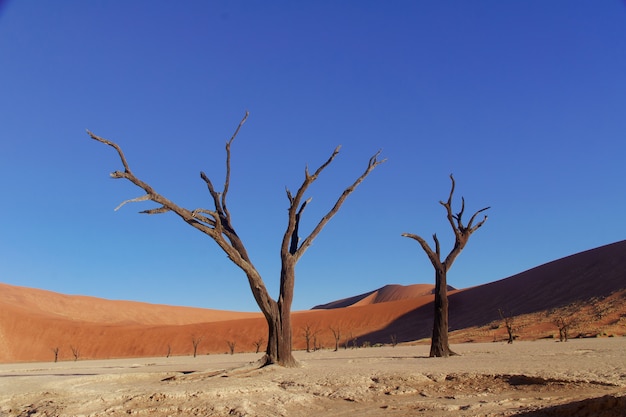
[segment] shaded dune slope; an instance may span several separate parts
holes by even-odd
[[[499,319],[498,309],[503,309],[515,315],[519,315],[558,308],[580,301],[586,301],[600,297],[605,297],[617,291],[626,289],[626,240],[569,256],[531,269],[502,280],[458,291],[449,295],[449,327],[450,331],[476,326],[481,326]],[[372,340],[387,340],[390,333],[396,334],[401,341],[409,341],[430,337],[432,330],[432,305],[427,303],[397,318],[382,330],[373,332],[364,336]]]

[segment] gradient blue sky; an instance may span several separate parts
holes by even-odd
[[[387,160],[358,188],[297,265],[295,310],[368,291],[389,284],[433,283],[433,269],[417,242],[399,236],[404,232],[439,236],[445,253],[451,249],[451,232],[439,200],[448,198],[450,172],[457,180],[457,197],[465,196],[468,212],[490,205],[488,223],[473,236],[449,273],[449,284],[461,288],[494,281],[571,254],[626,238],[626,7],[623,1],[314,1],[48,1],[3,1],[0,11],[0,282],[72,294],[232,310],[258,311],[241,270],[231,264],[215,243],[171,214],[148,216],[136,213],[153,205],[140,203],[113,210],[122,201],[143,194],[128,183],[107,176],[122,166],[113,150],[88,138],[85,128],[122,145],[133,171],[163,194],[189,208],[212,206],[198,171],[203,170],[219,185],[224,179],[224,145],[247,109],[251,115],[233,146],[230,206],[234,223],[273,296],[277,296],[280,242],[287,222],[285,186],[295,191],[301,182],[305,166],[318,167],[340,143],[342,152],[307,194],[314,197],[303,218],[303,234],[309,232],[342,191],[365,168],[368,158],[380,148]]]

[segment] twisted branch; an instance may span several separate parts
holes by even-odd
[[[225,209],[226,195],[229,187],[230,177],[230,146],[249,115],[247,111],[226,146],[227,154],[227,166],[224,190],[221,194],[215,190],[209,178],[202,172],[201,177],[207,185],[215,205],[215,211],[200,209],[191,211],[176,204],[155,191],[151,186],[134,175],[120,146],[111,141],[96,135],[88,130],[86,131],[92,139],[112,147],[115,149],[124,167],[124,171],[114,171],[110,176],[116,179],[125,178],[146,192],[143,196],[124,201],[114,209],[117,210],[126,204],[132,202],[138,202],[150,200],[161,206],[139,212],[145,214],[158,214],[171,211],[178,215],[187,223],[213,238],[233,262],[239,266],[247,273],[259,275],[250,262],[245,248],[232,227],[229,212]],[[201,214],[208,214],[208,217]],[[223,239],[228,239],[228,243]]]
[[[433,251],[423,238],[415,234],[403,233],[402,236],[411,238],[419,242],[435,268],[445,268],[446,270],[450,268],[455,259],[465,246],[471,234],[481,227],[486,221],[488,217],[487,215],[479,222],[475,225],[473,225],[477,215],[489,209],[491,207],[485,207],[475,212],[471,217],[467,226],[463,225],[462,219],[465,209],[465,201],[463,197],[461,199],[461,209],[457,214],[453,214],[452,207],[452,201],[455,188],[455,181],[453,175],[450,175],[451,183],[451,187],[447,202],[442,201],[438,202],[445,208],[448,221],[455,235],[455,243],[453,248],[448,255],[443,263],[441,262],[440,245],[436,234],[433,234],[433,239],[437,248]]]
[[[287,194],[290,201],[289,216],[289,224],[283,240],[282,252],[287,253],[288,243],[290,240],[289,253],[294,256],[296,260],[300,258],[325,226],[338,211],[346,199],[371,172],[375,168],[386,161],[386,159],[378,160],[381,150],[377,151],[369,160],[366,168],[362,175],[357,178],[354,183],[345,189],[329,212],[322,218],[313,230],[302,242],[299,247],[297,245],[298,239],[298,229],[300,218],[299,214],[305,207],[301,207],[299,211],[296,210],[304,194],[308,188],[318,177],[323,170],[332,162],[339,152],[340,146],[335,148],[329,159],[317,169],[313,175],[309,175],[308,168],[305,171],[305,179],[294,197],[287,189]],[[310,201],[308,199],[303,206]]]

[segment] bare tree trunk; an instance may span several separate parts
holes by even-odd
[[[447,279],[445,271],[438,270],[436,274],[436,283],[434,305],[435,313],[434,318],[433,330],[430,353],[430,357],[447,357],[457,354],[449,348],[448,333],[448,308],[447,285]]]
[[[204,337],[200,336],[192,335],[193,354],[194,359],[196,356],[197,358],[197,351],[198,347]]]
[[[287,367],[292,367],[297,366],[297,362],[292,354],[292,336],[291,313],[291,305],[293,298],[293,291],[295,280],[295,261],[288,256],[282,255],[283,259],[281,273],[281,286],[278,302],[268,298],[267,303],[261,303],[258,305],[268,305],[268,310],[263,310],[268,326],[268,341],[265,355],[260,361],[261,366],[276,364]]]
[[[297,366],[297,362],[292,354],[292,338],[291,315],[289,310],[279,309],[277,304],[277,308],[276,313],[265,317],[269,327],[268,338],[268,342],[265,355],[260,361],[260,366],[265,366],[275,364],[287,367],[293,367]]]
[[[335,341],[335,347],[334,352],[338,351],[339,346],[339,342],[341,335],[340,329],[338,328],[339,327],[335,328],[331,326],[330,329],[333,335],[333,337]]]
[[[55,347],[51,349],[54,354],[54,361],[55,363],[58,362],[59,347]]]

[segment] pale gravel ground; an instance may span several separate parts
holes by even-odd
[[[357,414],[367,416],[508,416],[512,415],[581,416],[626,416],[626,337],[594,339],[577,339],[563,343],[547,340],[533,342],[464,344],[451,347],[461,355],[448,358],[427,358],[429,346],[400,346],[294,353],[302,367],[289,369],[274,367],[258,369],[252,365],[261,354],[212,355],[193,357],[152,358],[46,363],[0,364],[0,416],[110,416],[133,415],[168,416],[337,416]],[[583,404],[579,400],[603,397]]]

